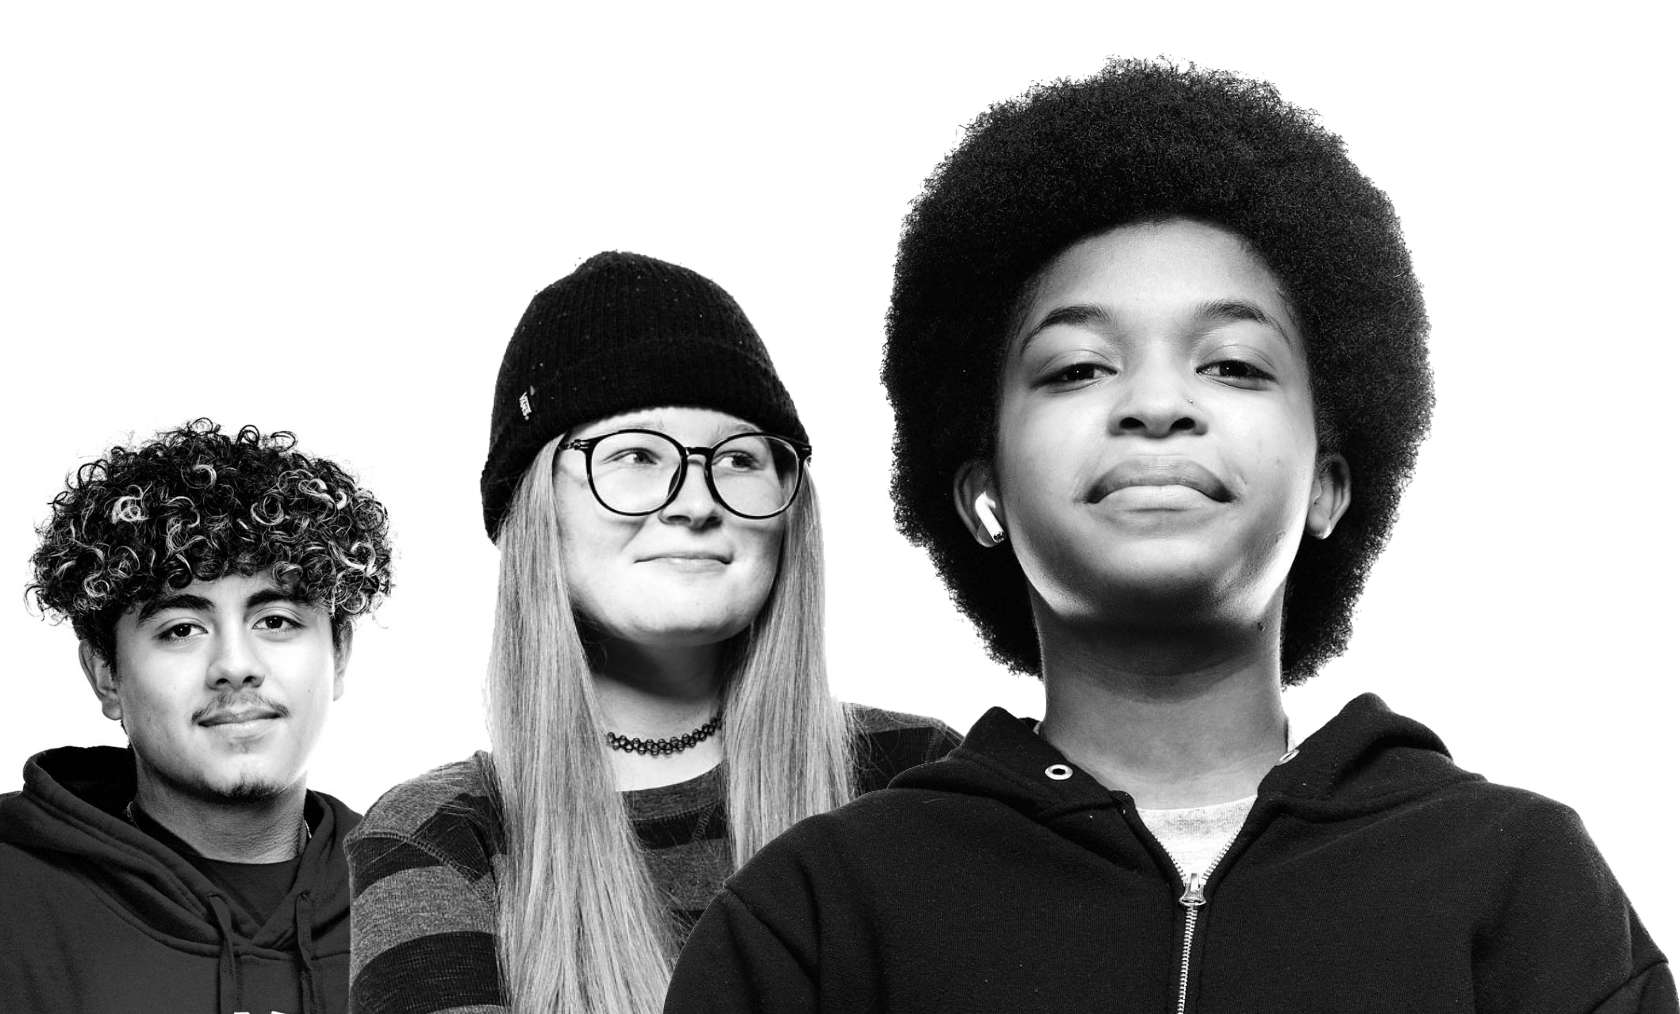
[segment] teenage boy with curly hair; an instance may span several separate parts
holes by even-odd
[[[1434,734],[1365,694],[1304,743],[1290,739],[1280,694],[1344,648],[1352,607],[1389,531],[1432,406],[1423,302],[1390,202],[1348,161],[1340,141],[1262,82],[1129,60],[1085,80],[1044,86],[986,112],[929,182],[902,234],[883,374],[897,417],[895,498],[901,530],[924,548],[998,660],[1046,682],[1042,723],[991,710],[948,759],[902,774],[889,789],[797,825],[743,868],[698,924],[678,964],[666,1011],[1676,1011],[1671,972],[1570,809],[1457,769]]]
[[[354,619],[373,610],[391,586],[385,508],[337,464],[296,451],[292,434],[244,428],[232,436],[202,419],[82,466],[53,501],[33,562],[32,594],[44,612],[69,620],[80,642],[80,663],[106,717],[122,723],[130,746],[48,749],[26,762],[23,790],[0,797],[0,994],[7,1012],[274,1011],[326,1014],[347,1009],[350,897],[342,839],[359,818],[339,801],[305,787],[305,768],[345,676]]]

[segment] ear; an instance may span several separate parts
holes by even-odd
[[[113,665],[100,656],[89,641],[79,641],[78,655],[81,666],[90,686],[100,701],[102,713],[109,719],[120,722],[123,717],[121,700],[117,690],[117,678]]]
[[[343,692],[343,682],[350,658],[353,641],[353,626],[346,623],[334,646],[334,667],[333,700],[339,699]]]
[[[990,464],[982,459],[972,459],[959,467],[953,481],[954,504],[959,515],[977,543],[985,548],[993,548],[1004,540],[1005,523]]]
[[[1316,466],[1306,524],[1306,532],[1315,538],[1324,539],[1329,537],[1352,501],[1350,470],[1346,461],[1340,454],[1320,455]]]

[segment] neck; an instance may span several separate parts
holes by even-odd
[[[721,645],[674,648],[651,647],[614,641],[601,645],[593,673],[596,698],[609,730],[632,738],[655,739],[684,735],[703,724],[718,711],[722,688]],[[653,756],[609,750],[616,784],[621,791],[670,784],[692,778],[716,766],[722,759],[720,734],[679,753]]]
[[[301,853],[307,834],[304,830],[305,786],[300,782],[269,799],[236,802],[214,801],[188,795],[147,776],[142,769],[138,777],[135,805],[205,858],[220,861],[251,864],[290,861]]]
[[[1128,791],[1142,808],[1176,808],[1208,805],[1249,796],[1287,748],[1287,722],[1282,705],[1280,652],[1281,598],[1261,621],[1204,628],[1132,630],[1119,625],[1070,626],[1039,615],[1047,711],[1039,732],[1057,749],[1108,788]]]

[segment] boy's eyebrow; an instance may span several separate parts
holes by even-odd
[[[1074,304],[1054,308],[1036,325],[1023,336],[1017,349],[1017,356],[1022,355],[1032,340],[1041,332],[1057,325],[1066,325],[1079,326],[1093,323],[1112,326],[1113,318],[1103,307],[1092,304]]]
[[[286,591],[276,586],[263,589],[253,593],[246,599],[246,609],[251,610],[271,603],[280,602],[307,606],[316,605],[315,601],[300,590]]]
[[[1199,319],[1222,323],[1227,322],[1248,321],[1271,327],[1291,346],[1294,342],[1284,325],[1257,304],[1245,299],[1232,298],[1204,301],[1197,306],[1195,316]]]
[[[198,595],[178,592],[156,597],[143,603],[139,610],[136,622],[143,622],[162,611],[175,608],[198,611],[211,611],[214,605],[208,599]]]

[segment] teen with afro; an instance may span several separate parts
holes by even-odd
[[[1040,86],[983,114],[928,182],[901,235],[883,375],[898,420],[893,491],[901,531],[924,549],[998,661],[1044,679],[1047,709],[1039,722],[993,708],[948,758],[903,774],[888,789],[797,825],[742,869],[695,928],[673,977],[667,1012],[1506,1011],[1676,1011],[1672,974],[1571,809],[1457,768],[1436,735],[1367,693],[1299,743],[1282,709],[1282,686],[1305,680],[1347,644],[1352,607],[1390,530],[1433,404],[1423,301],[1391,203],[1349,160],[1339,139],[1263,82],[1156,62],[1117,61],[1089,79]]]

